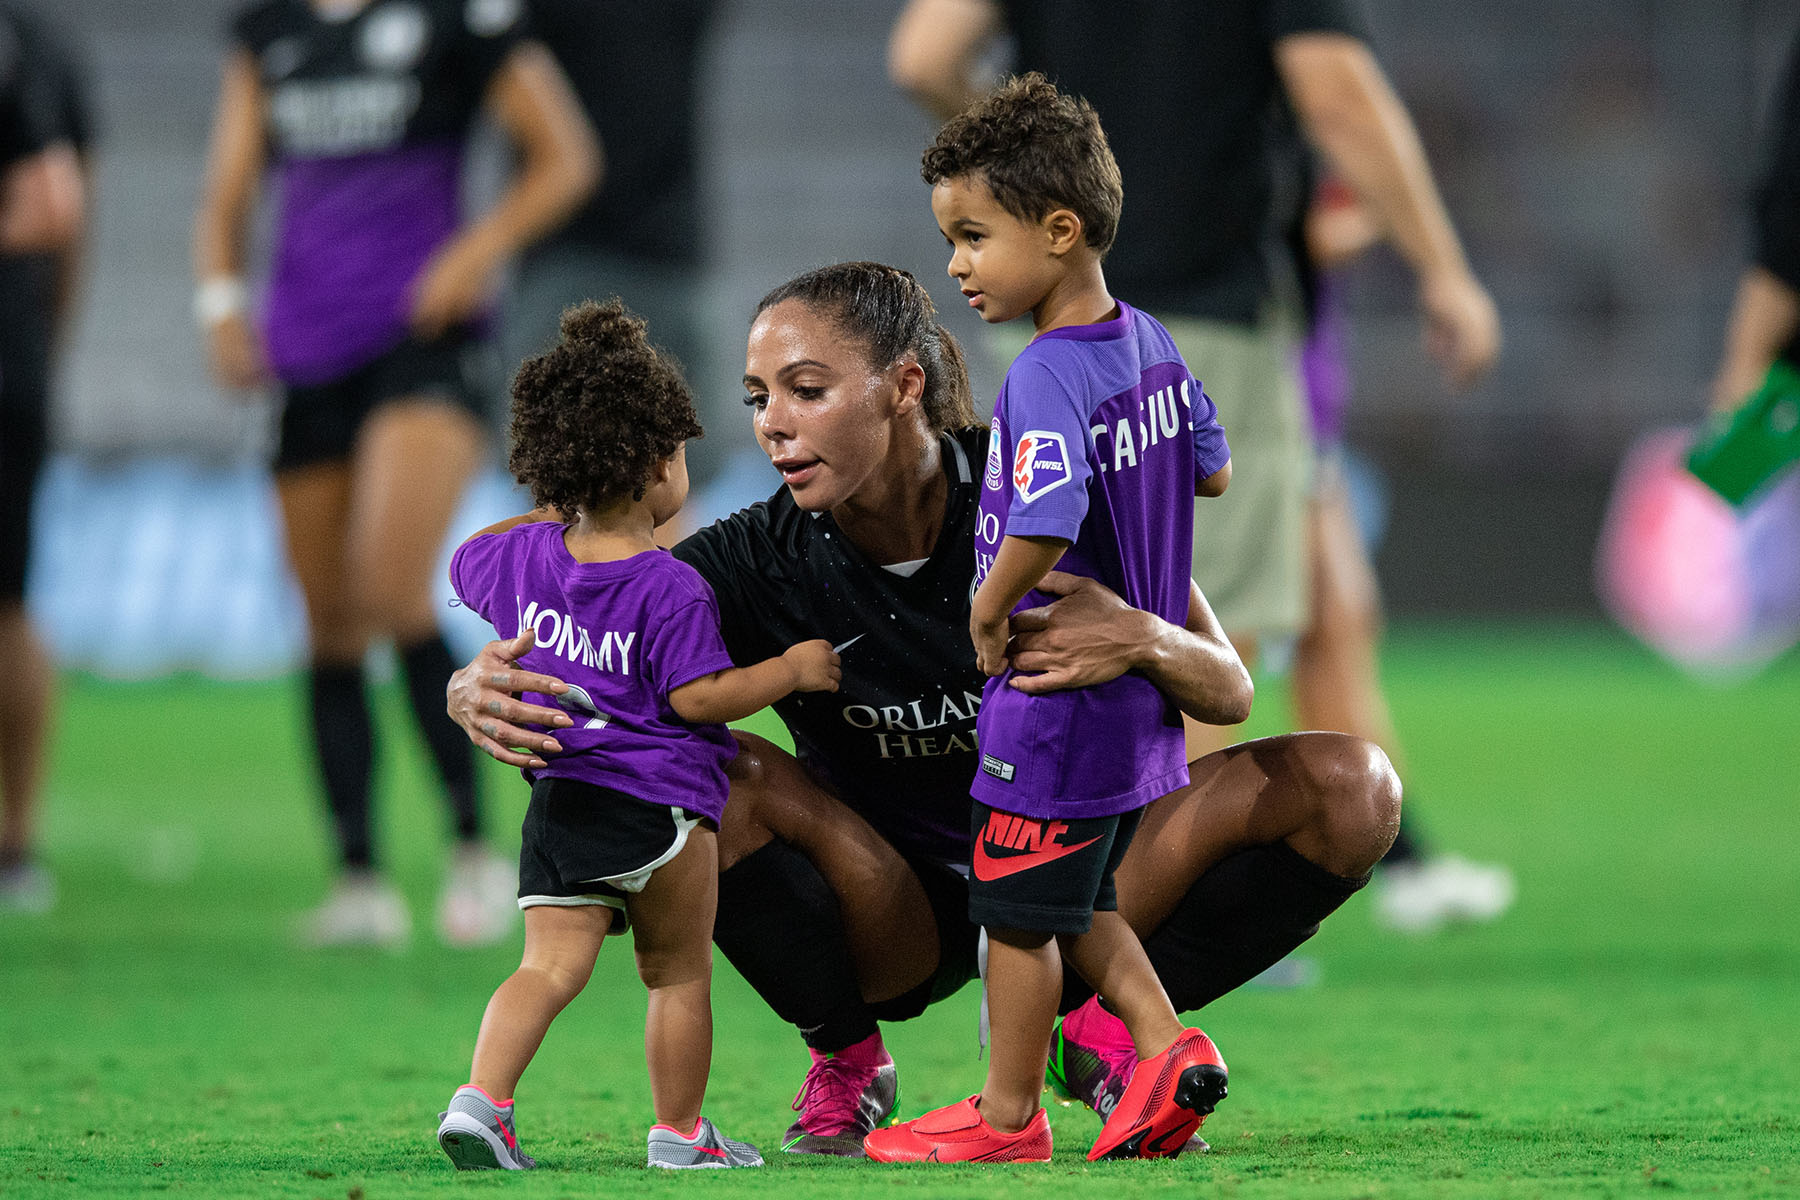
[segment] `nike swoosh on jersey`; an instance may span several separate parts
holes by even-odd
[[[972,859],[973,872],[977,879],[987,882],[1006,877],[1061,858],[1078,851],[1100,840],[1099,836],[1071,846],[1052,843],[1042,845],[1038,849],[1000,858],[990,856],[987,852],[985,839],[975,843]]]
[[[848,647],[866,635],[865,632],[833,647],[834,653],[841,653]]]

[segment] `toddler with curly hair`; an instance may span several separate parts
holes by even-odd
[[[450,569],[457,595],[508,639],[529,631],[537,643],[519,665],[567,680],[566,692],[524,699],[564,709],[571,723],[556,732],[562,749],[523,771],[533,788],[523,827],[519,893],[527,930],[521,966],[495,991],[479,1029],[469,1083],[457,1089],[437,1131],[440,1145],[459,1168],[529,1169],[535,1162],[518,1149],[512,1092],[554,1018],[584,988],[606,934],[632,929],[637,969],[649,993],[645,1039],[655,1121],[648,1135],[648,1165],[675,1168],[761,1165],[756,1148],[724,1138],[701,1113],[711,1054],[711,938],[717,898],[717,828],[727,795],[725,767],[736,747],[724,722],[748,716],[793,691],[835,691],[840,675],[837,656],[823,639],[798,643],[783,654],[745,667],[734,667],[721,639],[716,598],[699,574],[656,545],[652,532],[679,512],[688,492],[684,442],[701,434],[689,388],[674,363],[648,342],[644,323],[616,300],[578,305],[564,313],[558,345],[523,364],[514,380],[509,467],[533,493],[534,512],[482,530],[456,550]]]

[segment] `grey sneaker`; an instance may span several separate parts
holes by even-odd
[[[675,1169],[698,1169],[763,1166],[764,1161],[759,1151],[753,1145],[724,1138],[709,1119],[701,1117],[691,1138],[684,1136],[671,1126],[659,1124],[652,1127],[647,1137],[647,1165],[654,1168]]]
[[[471,1084],[458,1088],[445,1112],[441,1114],[437,1140],[458,1170],[487,1169],[526,1170],[536,1167],[536,1161],[520,1151],[513,1121],[514,1104],[496,1105],[481,1088]]]
[[[57,898],[55,881],[49,871],[35,860],[23,859],[0,867],[0,915],[9,912],[33,916],[46,914],[54,908]]]

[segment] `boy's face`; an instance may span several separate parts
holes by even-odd
[[[932,208],[938,224],[952,251],[947,269],[985,323],[1004,323],[1032,311],[1047,297],[1063,275],[1063,261],[1051,252],[1052,237],[1044,222],[1028,221],[1010,213],[995,199],[984,178],[978,174],[943,179],[932,187]]]

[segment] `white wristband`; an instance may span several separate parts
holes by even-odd
[[[214,276],[203,280],[197,285],[194,295],[194,316],[197,323],[204,328],[209,328],[244,313],[247,302],[247,293],[243,280],[235,276]]]

